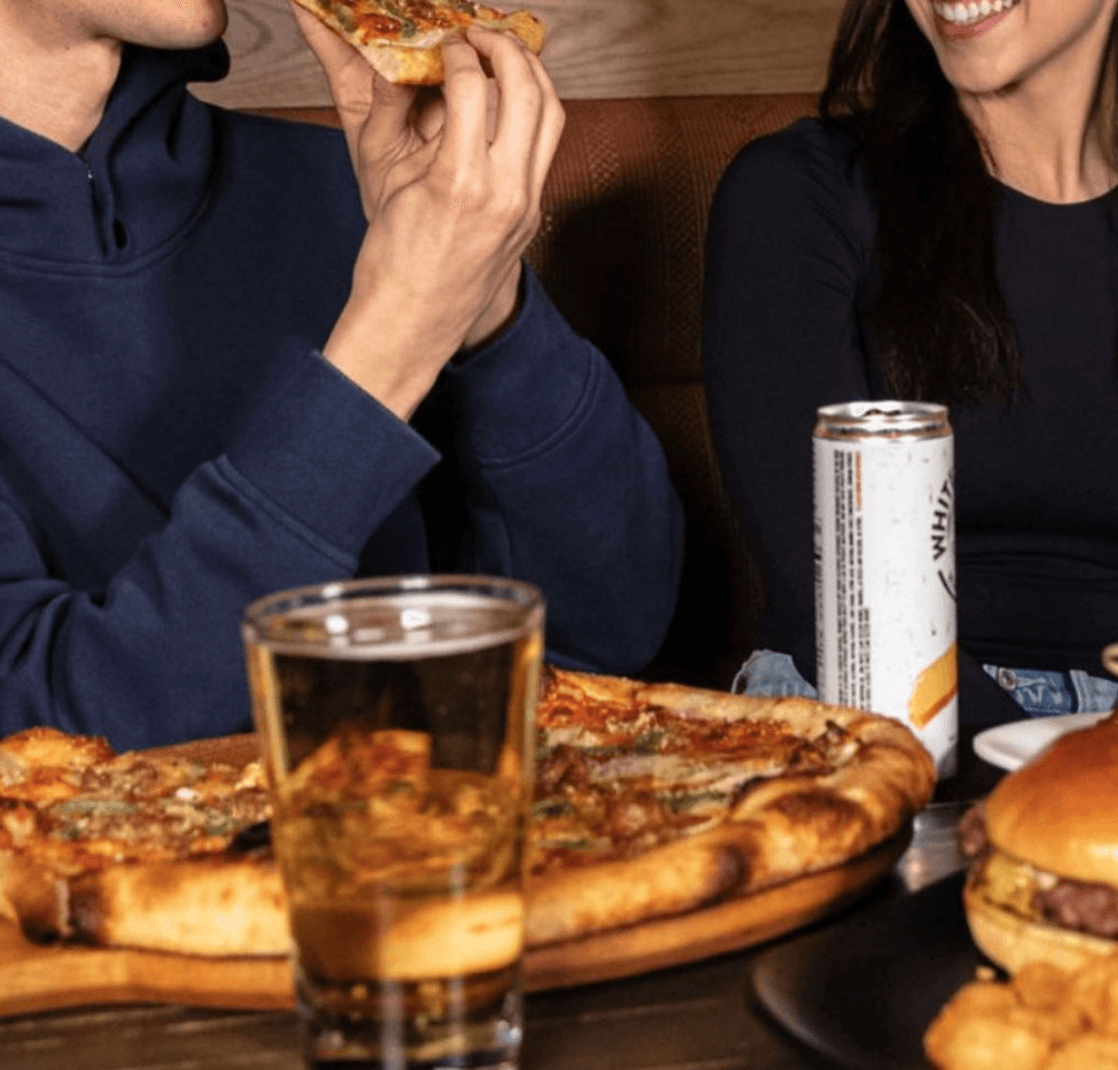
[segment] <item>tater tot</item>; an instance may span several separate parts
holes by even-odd
[[[1118,957],[1097,959],[1073,973],[1044,963],[1026,963],[1010,981],[980,980],[962,987],[931,1023],[924,1037],[925,1053],[938,1070],[1118,1070]]]

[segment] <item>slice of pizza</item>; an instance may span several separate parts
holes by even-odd
[[[116,754],[103,739],[65,734],[49,728],[33,728],[0,740],[0,910],[18,921],[26,935],[37,940],[69,939],[107,946],[125,946],[208,955],[283,954],[289,945],[286,906],[271,853],[243,847],[238,835],[269,817],[269,801],[259,762],[228,764],[157,752]]]
[[[544,45],[545,32],[542,22],[528,11],[520,10],[507,14],[470,0],[296,0],[304,7],[356,49],[379,74],[397,84],[428,85],[440,84],[444,77],[441,45],[450,37],[463,35],[470,26],[478,25],[488,29],[511,32],[536,54]]]

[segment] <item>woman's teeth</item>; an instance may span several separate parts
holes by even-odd
[[[970,0],[970,2],[944,3],[936,2],[933,6],[937,14],[946,21],[958,25],[965,25],[976,22],[991,15],[1005,11],[1014,6],[1019,0]]]

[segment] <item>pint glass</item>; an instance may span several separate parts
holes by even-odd
[[[522,1026],[520,968],[523,943],[522,851],[531,793],[534,712],[542,649],[543,599],[528,583],[474,576],[418,576],[349,581],[277,593],[247,608],[243,630],[254,715],[273,800],[272,839],[289,901],[297,1007],[305,1061],[312,1068],[356,1068],[516,1067]]]

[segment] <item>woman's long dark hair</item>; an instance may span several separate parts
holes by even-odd
[[[881,283],[872,323],[881,356],[885,388],[892,396],[954,403],[1007,398],[1022,383],[1022,365],[1011,318],[997,281],[993,218],[994,184],[990,181],[981,146],[934,54],[903,0],[847,0],[839,25],[826,86],[820,100],[820,117],[847,130],[862,150],[879,209],[878,243]]]

